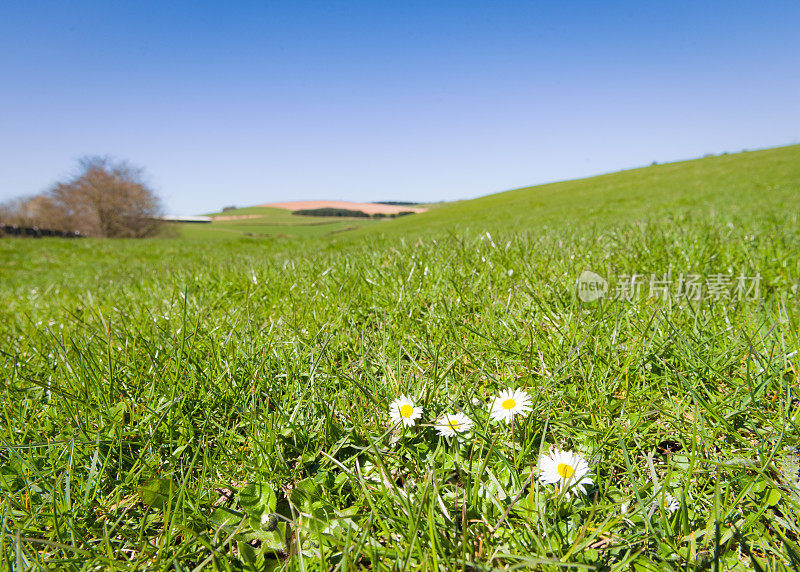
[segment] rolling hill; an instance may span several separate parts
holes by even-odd
[[[785,147],[723,155],[667,164],[660,164],[588,178],[554,183],[502,192],[475,199],[443,204],[428,212],[392,221],[355,233],[385,232],[389,234],[434,234],[466,230],[533,229],[541,225],[608,225],[643,218],[721,214],[732,216],[757,210],[783,209],[800,212],[800,144]]]
[[[431,235],[471,230],[531,230],[544,225],[587,225],[604,226],[645,218],[719,215],[734,216],[756,209],[800,211],[800,145],[714,156],[623,171],[586,178],[528,187],[492,194],[475,199],[429,205],[429,211],[390,220],[337,217],[305,217],[293,215],[286,209],[267,206],[248,207],[210,215],[216,220],[210,225],[181,225],[183,236],[193,238],[279,237],[290,238],[310,238],[333,237],[338,240],[377,234],[396,235]]]

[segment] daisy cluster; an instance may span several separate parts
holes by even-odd
[[[493,401],[490,415],[493,420],[508,423],[512,421],[516,415],[524,415],[531,410],[531,401],[529,395],[522,390],[503,390]],[[422,407],[416,406],[412,399],[405,395],[401,395],[389,405],[389,414],[393,424],[411,427],[421,418],[423,411]],[[450,438],[458,434],[467,435],[473,425],[473,421],[463,413],[446,414],[435,421],[435,426],[439,435]]]
[[[554,449],[539,459],[539,481],[544,484],[553,485],[568,499],[573,492],[585,493],[587,487],[593,485],[593,480],[589,477],[590,468],[586,459],[576,453]],[[502,391],[491,401],[490,418],[496,422],[510,423],[517,415],[524,416],[531,410],[531,397],[525,392],[518,389],[507,389]],[[410,398],[403,393],[389,405],[389,415],[394,426],[413,427],[423,414],[423,408],[419,406]],[[457,412],[445,414],[434,421],[434,425],[439,435],[448,439],[467,436],[474,424],[473,420],[463,413]]]

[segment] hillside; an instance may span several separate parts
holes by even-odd
[[[180,236],[184,238],[196,238],[231,239],[247,237],[258,238],[319,238],[368,226],[377,222],[372,219],[343,217],[310,217],[298,216],[286,209],[263,206],[256,206],[230,210],[225,212],[209,214],[213,221],[209,224],[177,224]]]
[[[436,234],[461,230],[532,229],[542,225],[611,225],[644,217],[723,214],[733,216],[761,209],[771,210],[775,209],[800,210],[800,145],[723,155],[629,170],[587,178],[518,189],[474,199],[444,204],[430,212],[392,221],[365,231],[395,234]]]
[[[209,225],[180,224],[181,235],[188,238],[299,238],[347,240],[365,236],[432,235],[466,231],[531,230],[547,225],[582,225],[607,226],[643,218],[722,215],[730,217],[748,212],[753,208],[767,211],[800,209],[800,145],[723,155],[622,171],[593,177],[510,190],[475,199],[429,205],[417,208],[383,206],[388,213],[397,210],[417,210],[417,215],[390,220],[334,217],[303,217],[290,214],[291,207],[300,203],[281,203],[243,208],[211,215],[215,222]],[[358,204],[323,200],[323,204],[354,205]]]

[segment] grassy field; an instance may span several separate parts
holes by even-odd
[[[213,221],[209,224],[184,223],[175,225],[181,237],[206,239],[217,238],[225,239],[247,237],[270,238],[309,238],[322,237],[362,228],[369,228],[373,225],[382,221],[375,219],[339,217],[315,217],[294,215],[288,210],[265,207],[246,207],[225,212],[211,214]],[[253,217],[231,220],[216,220],[220,217],[230,216],[244,216]]]
[[[666,165],[504,193],[327,237],[129,240],[0,240],[0,379],[4,380],[0,437],[0,558],[5,569],[344,570],[489,570],[500,569],[653,570],[794,569],[800,562],[798,347],[800,264],[800,146]],[[541,482],[540,458],[557,447],[586,459],[593,483],[584,492]],[[492,420],[493,398],[508,388],[527,392],[531,407],[508,424]],[[589,304],[576,295],[576,279],[587,269],[608,280],[607,296]],[[388,406],[403,394],[424,410],[413,426],[391,424]],[[438,435],[437,419],[458,411],[475,421],[471,431],[449,440]]]
[[[441,234],[455,231],[472,233],[499,228],[526,231],[574,224],[579,227],[613,225],[643,217],[653,219],[679,219],[684,216],[698,216],[705,218],[740,216],[753,217],[762,209],[766,212],[786,210],[796,214],[800,208],[800,145],[725,155],[613,173],[586,179],[568,181],[498,193],[474,200],[445,204],[430,212],[392,222],[391,228],[397,235],[420,234]]]

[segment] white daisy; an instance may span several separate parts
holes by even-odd
[[[680,507],[680,503],[672,494],[664,492],[662,495],[660,489],[655,492],[656,496],[650,506],[653,512],[659,508],[663,509],[666,513],[670,514],[676,511]]]
[[[422,408],[415,406],[412,400],[403,394],[389,405],[389,414],[394,426],[402,422],[406,426],[413,426],[416,420],[420,418],[422,413]]]
[[[571,493],[575,491],[585,494],[586,487],[593,484],[593,480],[588,476],[590,469],[586,460],[578,454],[571,452],[554,449],[547,455],[541,457],[539,463],[540,474],[538,479],[545,484],[557,484],[558,489],[564,493],[565,497],[569,498]]]
[[[531,410],[530,399],[529,395],[523,391],[519,390],[503,390],[493,401],[491,407],[491,417],[496,421],[504,421],[508,423],[512,421],[515,415],[520,414],[524,414]]]
[[[448,414],[437,420],[436,429],[439,435],[445,437],[449,438],[454,436],[458,433],[465,433],[469,431],[473,425],[473,421],[468,417],[462,413],[457,413],[453,415]]]

